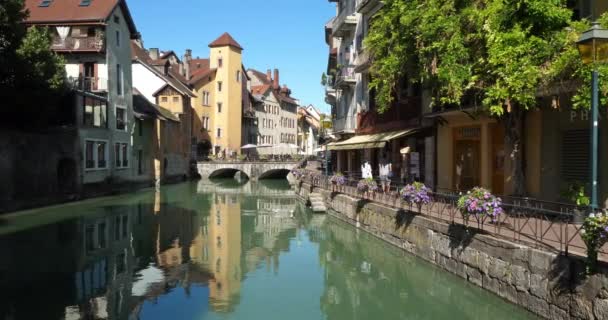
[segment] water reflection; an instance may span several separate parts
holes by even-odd
[[[431,268],[383,243],[355,231],[351,227],[319,215],[313,215],[299,202],[287,184],[270,181],[239,183],[233,179],[176,185],[115,198],[44,209],[8,219],[6,224],[0,226],[0,249],[5,257],[0,263],[0,319],[216,319],[228,314],[235,319],[368,319],[379,316],[384,319],[477,319],[527,316],[515,308],[474,288],[470,288],[451,276]]]

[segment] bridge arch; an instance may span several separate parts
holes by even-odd
[[[242,173],[240,174],[248,179],[249,179],[249,175],[245,172],[236,168],[220,168],[213,171],[211,172],[208,177],[211,178],[233,178],[238,173]]]
[[[259,175],[258,179],[267,179],[286,178],[287,176],[291,170],[286,168],[274,168],[276,169],[271,169],[263,172]]]

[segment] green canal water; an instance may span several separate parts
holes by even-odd
[[[331,217],[313,214],[296,199],[286,182],[274,181],[240,184],[231,180],[179,184],[115,197],[97,199],[0,216],[0,320],[38,319],[186,319],[286,319],[290,320],[333,319],[337,320],[370,319],[534,319],[530,314],[458,278]]]

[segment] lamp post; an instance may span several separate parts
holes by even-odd
[[[591,29],[583,33],[577,44],[583,63],[593,66],[592,76],[591,107],[590,123],[591,125],[591,160],[590,177],[591,189],[590,206],[591,212],[595,212],[598,208],[598,138],[599,127],[598,126],[598,115],[599,93],[598,87],[599,79],[599,75],[597,67],[598,64],[608,62],[608,30],[602,29],[598,23],[594,22]]]

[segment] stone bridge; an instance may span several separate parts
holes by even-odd
[[[248,177],[249,179],[254,181],[259,179],[280,177],[284,177],[299,164],[295,161],[273,162],[219,162],[213,161],[211,162],[198,162],[196,167],[201,178],[205,179],[217,177],[234,177],[237,172],[240,172]]]

